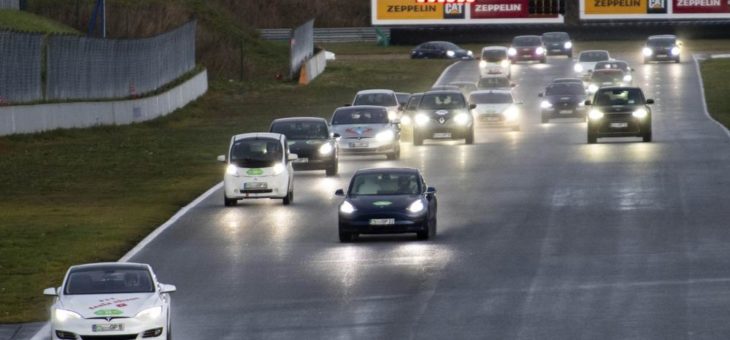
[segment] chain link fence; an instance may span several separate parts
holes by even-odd
[[[0,103],[5,104],[16,102],[26,102],[39,100],[43,98],[42,93],[41,64],[43,35],[39,34],[8,32],[0,32]]]
[[[20,7],[20,0],[0,0],[0,9],[19,9]]]
[[[46,100],[54,100],[120,98],[139,95],[155,91],[193,69],[195,65],[195,41],[196,23],[192,21],[174,30],[151,38],[130,40],[116,39],[105,39],[71,36],[51,36],[48,41]]]

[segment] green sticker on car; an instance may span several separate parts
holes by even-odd
[[[373,205],[381,207],[386,206],[388,206],[392,204],[392,202],[388,201],[377,201],[373,203]]]
[[[93,313],[96,315],[99,316],[118,316],[123,314],[123,311],[116,309],[102,309],[104,310],[99,310]]]
[[[253,168],[247,170],[246,174],[250,176],[259,176],[263,175],[264,171],[261,169],[257,168]]]

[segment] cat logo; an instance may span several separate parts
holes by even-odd
[[[444,6],[444,19],[465,19],[465,5],[462,3],[445,3]]]

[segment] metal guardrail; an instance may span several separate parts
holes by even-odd
[[[378,35],[375,27],[354,27],[350,28],[314,28],[314,42],[376,42]],[[269,40],[289,40],[291,29],[285,28],[279,28],[275,29],[259,29],[258,31],[262,39]],[[390,29],[386,28],[377,28],[386,36],[390,37]]]

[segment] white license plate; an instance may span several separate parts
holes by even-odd
[[[433,138],[451,138],[452,136],[452,134],[450,133],[434,133],[433,136]]]
[[[309,161],[309,159],[307,158],[298,158],[298,159],[293,161],[293,163],[308,163]]]
[[[562,110],[558,112],[561,114],[571,114],[574,112],[571,110]]]
[[[267,189],[267,183],[263,182],[246,182],[248,183],[244,183],[244,189],[250,190],[255,189]]]
[[[95,332],[104,332],[119,331],[123,331],[124,329],[124,325],[122,324],[94,324],[96,325],[92,325],[92,331]]]
[[[370,225],[393,225],[395,224],[395,220],[391,218],[392,219],[371,219],[370,221]]]
[[[349,143],[350,147],[355,148],[366,148],[370,145],[369,144],[368,142],[351,142]]]
[[[628,123],[624,123],[626,122],[622,123],[611,123],[610,126],[612,128],[626,128],[628,127]]]

